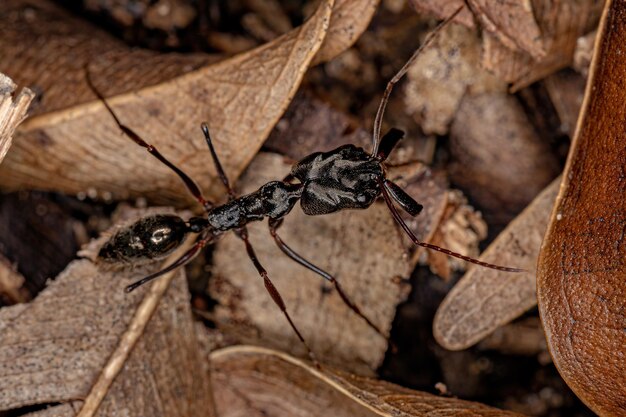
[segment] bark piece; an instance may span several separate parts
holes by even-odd
[[[163,277],[150,288],[127,294],[123,291],[125,285],[143,276],[145,270],[130,273],[102,271],[89,260],[79,260],[71,263],[63,273],[31,303],[0,309],[0,360],[4,365],[0,370],[0,411],[38,404],[67,402],[77,400],[74,407],[79,416],[100,415],[202,416],[211,415],[212,405],[208,374],[203,367],[193,329],[187,293],[182,271]],[[174,276],[178,277],[169,290],[168,285]]]
[[[26,113],[31,102],[34,97],[34,93],[25,87],[18,95],[14,97],[16,85],[12,80],[0,72],[0,163],[2,162],[10,147],[11,147],[13,134],[18,125],[26,118]]]
[[[214,190],[215,179],[209,153],[199,128],[200,122],[208,120],[217,151],[230,178],[236,178],[257,151],[292,98],[308,65],[322,43],[327,30],[332,6],[331,0],[321,3],[316,12],[304,25],[268,44],[216,64],[209,65],[207,56],[180,56],[130,50],[96,29],[67,15],[49,3],[12,0],[5,7],[0,25],[11,28],[0,40],[0,50],[5,58],[0,65],[0,70],[10,71],[22,85],[37,84],[44,94],[38,114],[22,127],[12,153],[0,169],[0,183],[6,188],[36,187],[73,194],[90,189],[110,192],[115,199],[141,195],[154,200],[190,200],[177,176],[122,134],[86,85],[84,67],[88,64],[96,85],[105,95],[122,120],[195,179],[211,198],[222,194],[221,183]]]
[[[326,368],[320,371],[286,354],[257,347],[239,346],[216,351],[211,354],[213,383],[216,388],[217,408],[221,417],[249,416],[311,416],[330,415],[340,417],[356,416],[371,417],[377,416],[396,417],[492,416],[520,416],[515,413],[496,409],[477,403],[434,395],[405,388],[389,383],[336,371]]]
[[[552,357],[562,377],[577,395],[595,412],[604,416],[622,416],[626,414],[626,356],[623,351],[626,344],[626,313],[624,306],[626,295],[626,247],[623,240],[626,221],[626,202],[624,198],[626,151],[624,140],[626,133],[626,96],[622,81],[626,76],[626,63],[622,55],[623,40],[626,35],[626,4],[621,1],[608,1],[600,27],[581,114],[566,165],[561,186],[539,257],[537,279],[539,311]]]
[[[411,113],[416,121],[426,133],[446,134],[449,126],[455,115],[463,97],[468,93],[478,94],[488,92],[506,92],[506,84],[484,70],[480,68],[480,49],[479,40],[474,30],[468,29],[459,25],[450,25],[437,35],[432,44],[422,52],[420,56],[411,67],[407,75],[407,84],[404,90],[407,112]]]
[[[438,309],[433,324],[433,333],[438,343],[447,349],[454,350],[461,350],[473,345],[498,328],[516,318],[536,304],[535,280],[535,268],[542,238],[548,223],[549,213],[557,193],[560,180],[551,183],[496,239],[480,257],[482,261],[528,269],[526,273],[510,273],[478,267],[474,267],[468,271],[446,297]]]
[[[514,97],[506,94],[494,93],[493,94],[469,95],[464,98],[456,118],[451,128],[451,153],[454,161],[450,168],[452,180],[468,192],[469,196],[476,201],[486,214],[497,223],[505,224],[521,210],[558,174],[559,166],[547,143],[543,142],[531,126],[523,109]]]
[[[284,226],[279,229],[279,233],[285,242],[307,259],[337,277],[345,291],[367,316],[385,332],[389,332],[397,304],[406,297],[408,288],[402,280],[410,273],[410,264],[390,214],[384,204],[375,204],[367,210],[352,210],[325,216],[305,216],[298,205],[286,218]],[[320,361],[362,373],[370,373],[381,364],[388,342],[369,327],[344,304],[334,289],[320,277],[292,261],[277,248],[269,233],[267,225],[263,222],[249,225],[250,234],[256,253],[283,297],[295,323]],[[265,289],[262,280],[246,256],[243,244],[234,234],[228,234],[215,247],[211,296],[220,302],[215,313],[218,326],[226,333],[235,333],[241,341],[279,348],[297,355],[306,355],[306,351]],[[251,165],[241,183],[242,192],[249,191],[270,180],[284,177],[290,168],[278,155],[260,154]]]

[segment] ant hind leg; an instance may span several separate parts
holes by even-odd
[[[278,227],[282,224],[282,220],[274,220],[270,219],[269,224],[270,232],[276,244],[280,250],[292,260],[320,276],[329,282],[332,283],[343,301],[353,312],[365,321],[368,325],[370,327],[389,342],[389,337],[360,310],[358,306],[354,303],[344,291],[338,280],[332,275],[323,270],[304,258],[296,252],[283,241],[277,232]]]
[[[264,281],[265,288],[270,295],[275,304],[278,306],[285,316],[291,327],[308,352],[309,357],[317,368],[321,368],[314,354],[308,345],[287,311],[284,301],[278,290],[269,277],[267,272],[258,259],[249,239],[247,228],[244,226],[236,232],[239,238],[244,242],[248,256],[251,260],[260,275]]]

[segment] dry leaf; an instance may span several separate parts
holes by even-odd
[[[312,65],[316,65],[323,62],[329,61],[353,45],[367,27],[378,6],[380,0],[336,0],[334,5],[329,28],[323,43],[313,60]]]
[[[473,345],[498,328],[516,318],[536,304],[535,283],[535,267],[542,238],[547,226],[549,214],[557,192],[559,183],[558,179],[551,183],[498,237],[480,257],[482,261],[528,269],[528,273],[510,273],[478,267],[471,268],[445,298],[437,311],[433,325],[433,333],[439,344],[449,350],[461,350]]]
[[[626,218],[626,202],[624,195],[626,152],[623,141],[626,134],[626,91],[623,86],[626,70],[622,52],[623,40],[626,35],[626,4],[621,1],[609,1],[600,26],[589,80],[581,113],[563,177],[563,181],[542,247],[538,265],[537,290],[539,309],[551,354],[562,377],[577,395],[593,410],[603,416],[626,416],[626,311],[623,306],[626,295],[626,248],[624,241]]]
[[[552,179],[558,175],[559,165],[548,144],[541,139],[531,124],[523,108],[514,96],[503,93],[487,93],[475,95],[467,95],[463,98],[451,128],[450,149],[453,159],[450,169],[451,179],[468,193],[491,219],[500,224],[506,224],[525,207]]]
[[[532,7],[538,23],[545,55],[541,60],[517,49],[512,49],[502,43],[500,38],[490,32],[484,33],[483,40],[484,53],[483,58],[483,67],[492,71],[502,79],[513,84],[512,89],[516,90],[524,87],[570,64],[575,50],[577,39],[595,27],[602,7],[602,1],[588,0],[575,1],[559,0],[532,0]]]
[[[127,294],[123,291],[125,285],[143,275],[142,271],[127,273],[103,272],[88,260],[73,261],[33,302],[0,309],[0,362],[4,364],[0,369],[0,411],[39,404],[71,402],[78,416],[100,415],[201,416],[211,415],[212,403],[207,368],[197,364],[203,363],[194,335],[187,291],[182,270],[176,273],[177,278],[168,291],[167,287],[175,274],[162,278],[150,288]],[[61,406],[63,410],[51,411],[51,415],[65,415],[68,409]]]
[[[504,2],[496,0],[468,0],[471,11],[464,10],[461,15],[456,21],[461,22],[469,27],[474,28],[474,18],[478,19],[482,29],[492,34],[510,49],[519,49],[527,52],[537,59],[545,55],[540,31],[533,14],[532,6],[530,1],[510,2]],[[443,1],[421,0],[411,0],[412,4],[419,10],[424,10],[434,13],[441,19],[448,17],[457,9],[467,3],[463,0],[449,0]]]
[[[431,13],[440,19],[444,19],[453,14],[457,9],[465,4],[464,0],[410,0],[410,4],[419,12]],[[475,28],[474,17],[471,11],[466,9],[461,11],[459,15],[454,20],[463,24],[468,27]]]
[[[345,291],[370,319],[386,333],[390,330],[396,307],[407,296],[408,286],[402,281],[410,272],[409,261],[387,208],[382,203],[374,205],[367,210],[352,210],[325,216],[305,216],[298,205],[287,218],[279,232],[285,242],[307,259],[337,277]],[[346,369],[371,374],[382,362],[388,343],[346,306],[333,288],[320,277],[297,264],[284,255],[275,245],[265,223],[250,224],[251,239],[259,258],[282,295],[294,321],[318,358],[323,363],[331,363]],[[255,269],[246,256],[243,244],[234,234],[228,234],[215,246],[211,296],[220,302],[215,312],[217,325],[226,332],[235,333],[241,341],[279,348],[297,355],[307,355],[305,351],[279,309],[272,301]],[[254,189],[268,180],[284,177],[291,167],[278,155],[260,154],[253,162],[241,182],[242,192]]]
[[[480,50],[479,41],[475,31],[459,25],[449,25],[440,32],[429,47],[425,49],[409,70],[405,90],[405,99],[406,111],[413,114],[414,119],[422,128],[425,133],[434,133],[442,135],[448,133],[448,127],[455,115],[462,99],[468,93],[477,94],[487,92],[506,91],[505,83],[480,68]]]
[[[15,98],[14,95],[16,86],[11,79],[0,72],[0,163],[2,162],[10,147],[11,147],[13,134],[18,125],[24,120],[30,103],[34,97],[34,93],[25,87]]]
[[[401,387],[390,383],[352,375],[328,369],[318,370],[286,354],[262,348],[247,346],[239,346],[215,351],[211,355],[213,385],[216,392],[216,406],[221,417],[251,416],[311,416],[330,415],[340,417],[358,416],[367,417],[381,416],[385,417],[504,416],[521,416],[518,414],[496,409],[477,403],[438,396]]]
[[[157,200],[189,198],[178,177],[122,134],[86,86],[83,66],[88,63],[96,85],[110,98],[110,102],[122,120],[192,176],[211,197],[224,195],[220,184],[213,189],[215,177],[211,173],[210,155],[199,129],[200,122],[208,120],[220,159],[231,179],[236,178],[257,151],[290,101],[307,67],[324,39],[330,17],[332,0],[320,4],[317,11],[304,25],[266,45],[216,64],[207,65],[208,56],[163,55],[128,49],[98,30],[66,14],[48,3],[10,0],[0,18],[0,25],[11,28],[0,40],[0,51],[5,58],[0,63],[0,69],[14,76],[19,83],[27,85],[37,84],[45,94],[38,114],[21,128],[10,156],[0,168],[0,183],[8,189],[25,188],[52,189],[71,194],[92,189],[119,198],[140,195]]]

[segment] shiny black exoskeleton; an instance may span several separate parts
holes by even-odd
[[[216,207],[204,198],[199,188],[191,178],[166,158],[153,146],[143,140],[130,128],[121,122],[105,98],[94,86],[87,71],[87,83],[102,102],[117,125],[129,138],[171,169],[183,182],[190,193],[205,209],[205,216],[192,218],[186,222],[176,216],[149,216],[118,232],[100,249],[99,258],[103,260],[133,262],[138,260],[161,258],[180,245],[188,233],[198,233],[199,237],[190,249],[167,267],[126,287],[127,292],[149,281],[188,263],[204,246],[213,242],[227,231],[233,230],[244,243],[247,254],[262,279],[266,289],[314,360],[314,356],[290,316],[283,299],[256,255],[248,236],[247,223],[268,217],[270,234],[281,251],[291,259],[332,283],[346,305],[382,336],[387,337],[349,298],[335,277],[308,261],[285,243],[277,232],[283,220],[299,200],[304,213],[311,215],[323,215],[346,209],[364,209],[370,206],[378,196],[382,196],[394,219],[415,245],[438,251],[485,267],[517,273],[523,270],[486,263],[419,240],[402,219],[396,205],[412,216],[419,214],[423,207],[393,182],[386,178],[383,164],[404,134],[396,128],[381,136],[382,121],[387,102],[394,85],[401,79],[424,46],[432,40],[431,35],[388,84],[375,117],[373,133],[373,148],[371,154],[353,145],[345,145],[328,152],[320,152],[309,155],[293,166],[290,174],[282,181],[271,181],[254,192],[237,198],[217,157],[206,123],[201,126],[218,174],[229,195],[229,202]],[[438,27],[437,31],[450,22],[464,7],[460,7]]]
[[[130,226],[119,231],[102,246],[98,255],[101,259],[108,261],[120,261],[125,262],[158,259],[169,254],[181,244],[189,231],[189,227],[180,217],[173,215],[163,215],[159,214],[142,218]]]
[[[135,260],[158,259],[167,255],[182,242],[189,232],[200,233],[206,230],[215,238],[223,232],[240,228],[252,221],[258,221],[268,218],[272,220],[280,220],[288,214],[299,200],[303,211],[308,215],[322,215],[346,209],[364,209],[370,206],[381,193],[381,181],[385,179],[381,162],[360,148],[353,145],[345,145],[331,151],[314,153],[294,165],[289,178],[297,179],[301,182],[294,184],[284,181],[272,181],[264,185],[254,192],[235,199],[207,211],[206,218],[194,217],[187,223],[175,215],[157,215],[144,218],[114,235],[100,250],[99,257],[105,261],[116,262],[126,262]]]
[[[380,162],[362,149],[353,145],[345,145],[328,152],[319,152],[311,154],[292,167],[291,175],[303,184],[303,189],[300,202],[304,213],[308,215],[323,215],[346,209],[364,209],[370,206],[381,193],[380,182],[384,177],[383,169]]]

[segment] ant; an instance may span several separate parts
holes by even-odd
[[[314,355],[290,316],[282,297],[258,259],[248,237],[247,223],[268,218],[269,231],[279,249],[292,260],[314,272],[332,284],[346,305],[385,339],[389,338],[350,299],[334,276],[308,261],[284,242],[277,232],[284,219],[299,201],[304,213],[311,216],[328,214],[346,209],[367,209],[381,194],[393,218],[414,244],[485,267],[510,272],[521,272],[525,270],[490,264],[419,240],[402,219],[396,204],[411,216],[417,216],[423,207],[391,180],[386,178],[385,161],[405,134],[394,127],[381,137],[382,120],[387,103],[394,86],[404,75],[421,52],[432,40],[434,36],[453,20],[463,7],[461,7],[439,25],[428,37],[387,85],[376,114],[373,131],[373,148],[371,154],[354,145],[344,145],[328,152],[316,152],[297,162],[283,180],[268,182],[252,193],[238,197],[231,186],[217,155],[206,122],[201,127],[219,177],[228,193],[228,201],[221,205],[215,205],[204,198],[199,188],[191,178],[167,159],[153,146],[141,139],[132,129],[121,122],[105,98],[94,86],[87,69],[86,76],[88,85],[105,106],[119,128],[130,138],[175,172],[183,182],[192,196],[204,207],[204,217],[193,217],[187,221],[175,215],[156,215],[145,217],[116,233],[101,248],[97,256],[101,261],[133,263],[163,258],[181,245],[189,233],[200,235],[194,245],[171,265],[126,287],[126,293],[187,263],[195,257],[204,246],[214,243],[225,233],[232,230],[244,243],[247,254],[264,282],[265,288],[307,350],[313,362],[317,363]]]

